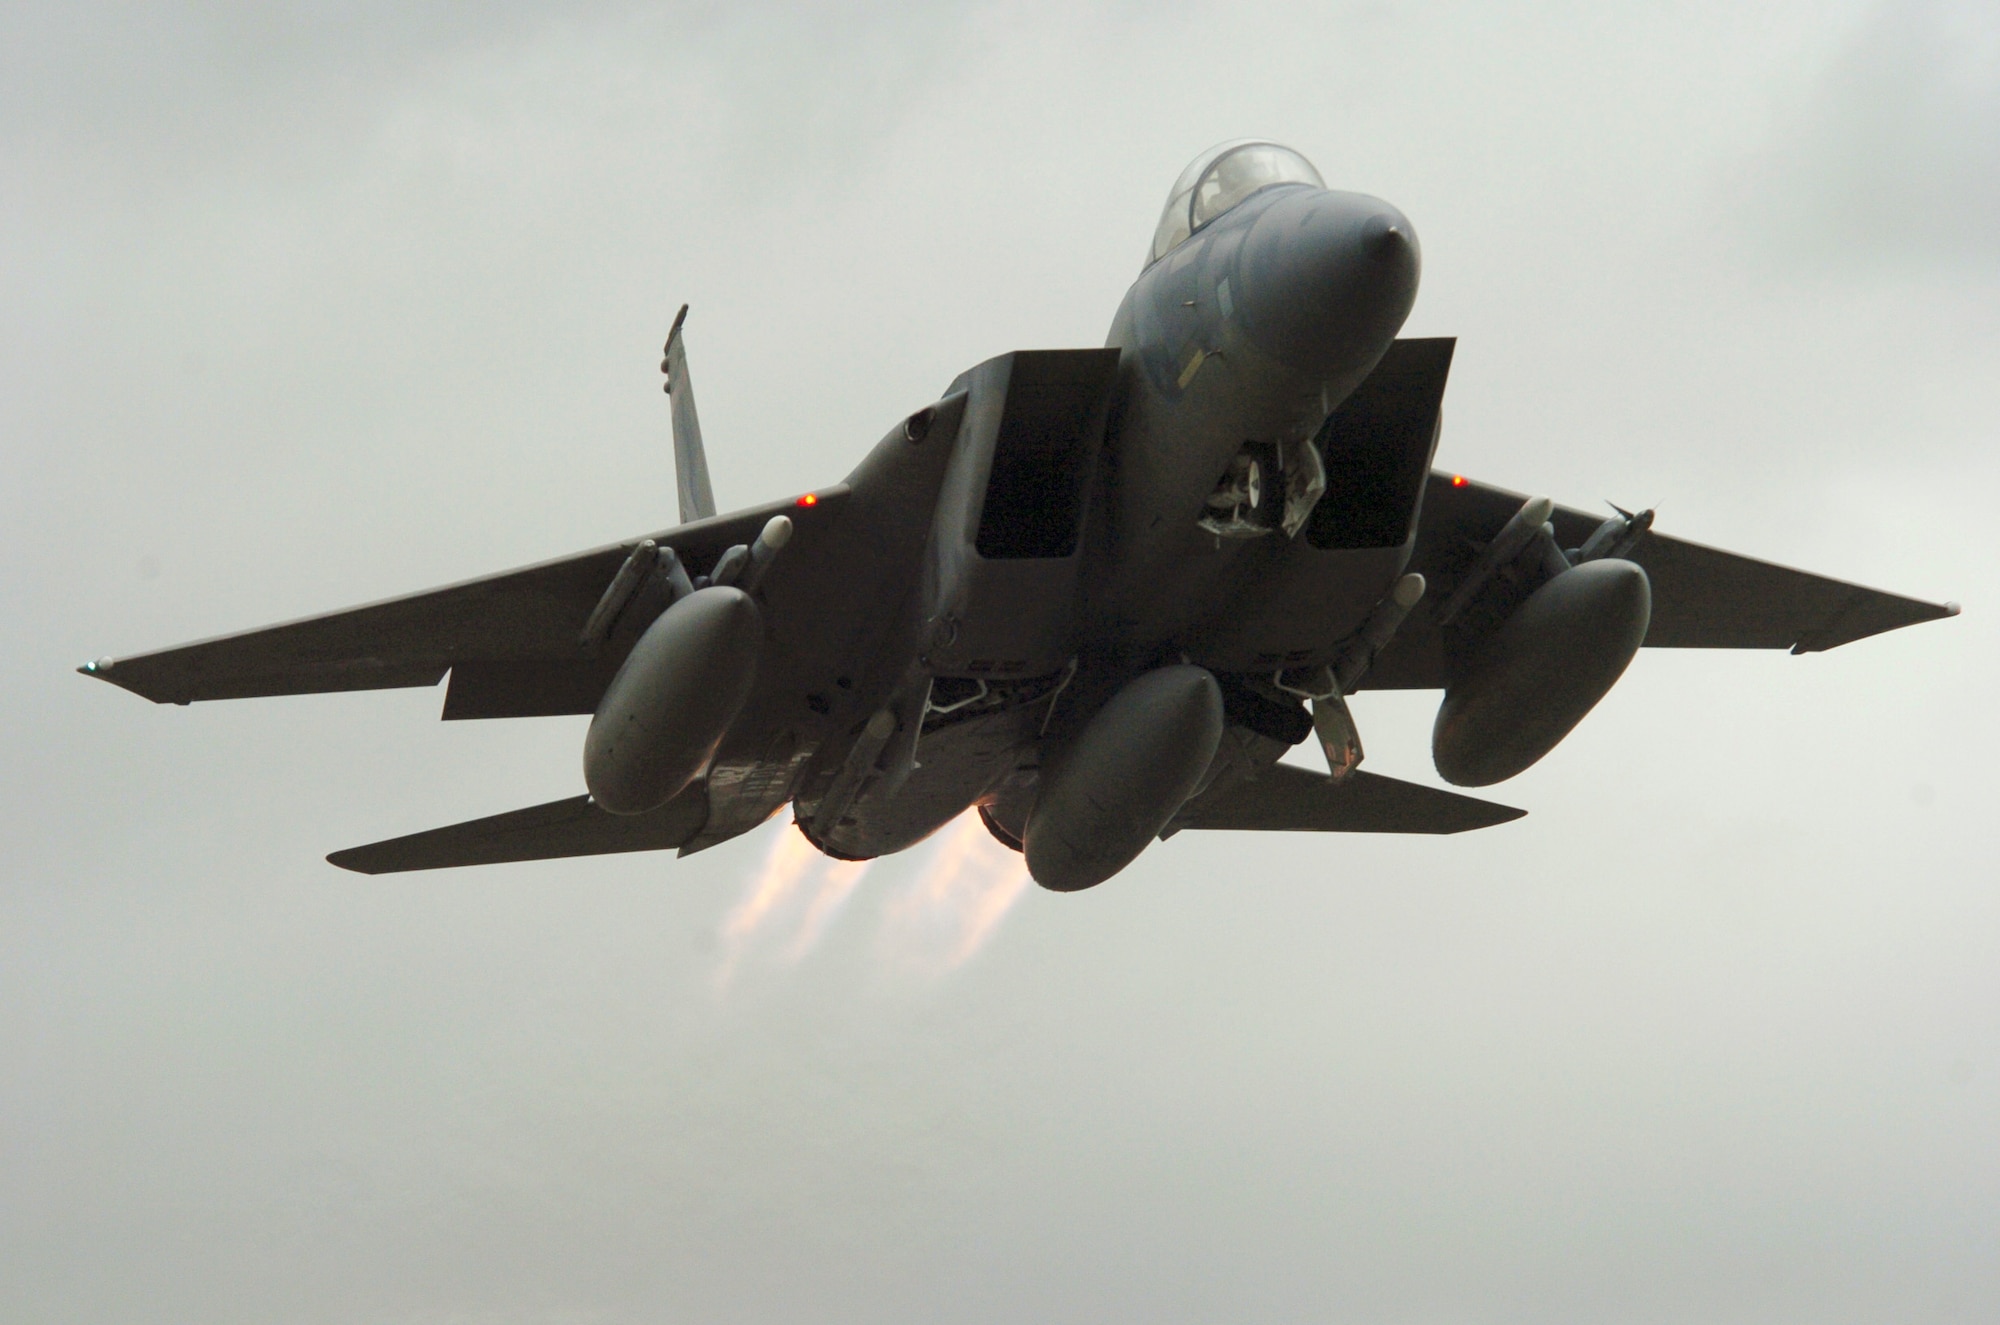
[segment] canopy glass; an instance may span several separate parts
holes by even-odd
[[[1302,155],[1281,145],[1257,140],[1233,140],[1210,148],[1195,159],[1175,182],[1159,223],[1148,258],[1148,266],[1197,231],[1251,195],[1267,187],[1284,183],[1300,183],[1324,189],[1320,175]]]

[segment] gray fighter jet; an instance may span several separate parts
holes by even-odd
[[[1385,201],[1328,188],[1305,158],[1275,143],[1240,140],[1203,152],[1173,186],[1141,273],[1115,315],[1105,349],[1018,350],[973,367],[891,429],[844,482],[724,516],[715,513],[678,317],[665,347],[682,524],[648,536],[442,589],[81,669],[160,703],[448,683],[445,720],[592,714],[582,758],[586,795],[335,853],[334,865],[369,873],[668,848],[693,853],[745,833],[790,804],[798,828],[825,854],[859,860],[907,849],[971,806],[1046,888],[1075,891],[1108,880],[1154,840],[1187,829],[1451,833],[1511,821],[1523,811],[1366,772],[1345,697],[1365,687],[1442,689],[1432,751],[1441,777],[1461,787],[1502,782],[1543,758],[1595,705],[1642,646],[1819,650],[1958,611],[1710,549],[1653,531],[1651,511],[1601,517],[1432,469],[1453,340],[1397,338],[1418,289],[1419,249],[1410,221]],[[1278,760],[1315,735],[1328,760],[1324,775]]]

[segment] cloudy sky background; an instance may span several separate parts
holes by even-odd
[[[316,4],[203,8],[11,3],[0,16],[0,1317],[38,1321],[373,1322],[712,1320],[1972,1321],[2000,1315],[2000,720],[2000,556],[2000,14],[1973,0],[1878,4],[857,6]],[[1413,217],[1427,265],[1410,333],[1459,335],[1440,463],[1566,501],[1656,504],[1667,531],[1968,608],[1964,617],[1809,657],[1650,652],[1558,753],[1496,794],[1533,812],[1517,825],[1441,841],[1184,834],[1090,894],[1025,892],[970,961],[903,922],[947,842],[874,867],[796,961],[800,917],[739,943],[729,920],[783,834],[778,826],[685,862],[654,855],[370,880],[331,869],[327,850],[576,793],[583,718],[440,725],[436,690],[161,708],[71,674],[76,663],[372,599],[599,544],[671,522],[674,492],[656,350],[682,300],[719,499],[741,505],[837,479],[886,427],[976,361],[1011,348],[1099,344],[1175,173],[1211,141],[1269,135]],[[1376,771],[1427,780],[1431,695],[1363,695],[1355,709]]]

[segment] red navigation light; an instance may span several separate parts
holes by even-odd
[[[1451,485],[1455,488],[1461,488],[1467,486],[1469,481],[1466,477],[1462,475],[1454,474],[1451,479]]]
[[[819,499],[815,493],[808,493],[798,497],[795,504],[799,507],[810,507],[816,505]]]

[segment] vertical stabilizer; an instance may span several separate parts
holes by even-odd
[[[716,511],[685,354],[682,331],[689,307],[684,304],[679,310],[666,341],[662,370],[668,379],[665,388],[670,398],[680,519],[683,524],[714,515]]]

